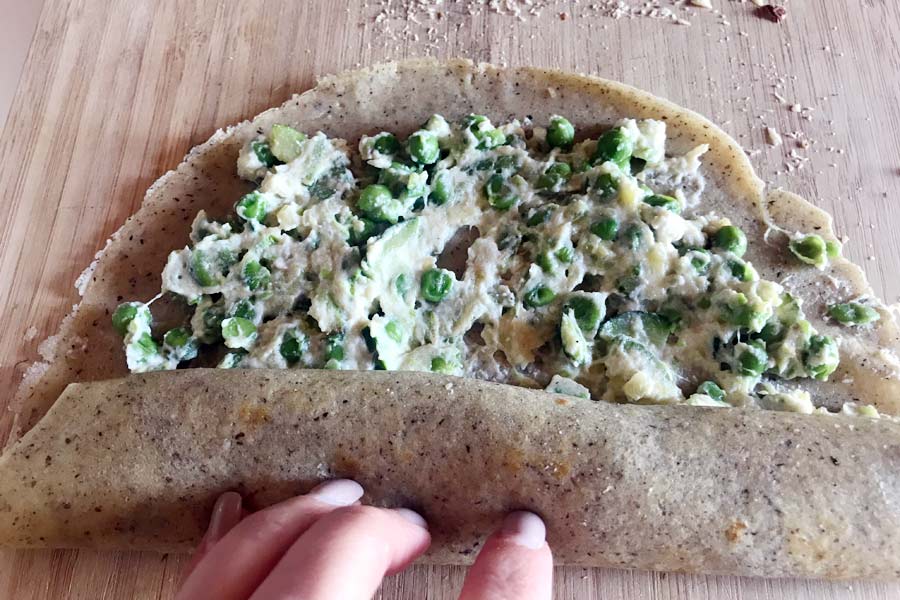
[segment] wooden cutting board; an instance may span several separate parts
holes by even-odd
[[[877,292],[892,303],[900,293],[900,198],[900,48],[895,33],[900,24],[900,4],[890,0],[789,1],[787,19],[778,24],[756,17],[751,1],[711,0],[717,11],[687,7],[685,0],[624,1],[649,8],[616,19],[606,16],[610,2],[495,2],[487,9],[484,2],[369,0],[368,4],[340,1],[191,2],[119,0],[47,0],[0,145],[0,315],[0,383],[7,403],[28,364],[38,356],[40,341],[53,332],[78,297],[72,284],[110,234],[136,209],[147,186],[219,127],[247,118],[313,85],[317,76],[384,60],[416,56],[463,57],[502,64],[530,64],[588,72],[634,84],[711,117],[744,144],[763,179],[802,194],[835,215],[838,233],[851,236],[845,252],[865,268]],[[170,598],[174,592],[184,557],[130,553],[1,551],[0,596],[20,600],[43,598]],[[822,599],[867,600],[900,598],[900,585],[761,580],[571,569],[557,570],[557,598],[650,599]],[[386,581],[378,598],[455,599],[465,571],[456,567],[418,567]],[[781,132],[782,146],[766,145],[765,127]],[[9,433],[9,414],[0,418],[0,440]]]

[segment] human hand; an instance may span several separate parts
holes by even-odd
[[[215,504],[208,531],[195,552],[176,600],[215,598],[219,600],[369,600],[385,576],[402,571],[428,548],[431,539],[424,518],[409,509],[387,509],[361,505],[362,487],[350,480],[331,480],[320,485],[306,495],[296,497],[244,517],[241,497],[232,491],[222,495]],[[552,559],[542,520],[531,512],[516,512],[509,514],[499,529],[489,537],[465,579],[459,600],[546,600],[551,597]]]

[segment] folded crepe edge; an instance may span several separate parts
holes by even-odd
[[[891,421],[729,409],[619,405],[588,401],[501,384],[418,373],[192,369],[71,385],[45,418],[0,459],[0,544],[18,547],[73,547],[183,551],[197,543],[217,494],[236,489],[256,509],[307,490],[323,479],[352,476],[365,487],[370,504],[414,507],[432,523],[433,544],[424,562],[462,565],[472,560],[485,536],[508,510],[531,509],[543,516],[558,564],[777,577],[900,578],[900,425]]]

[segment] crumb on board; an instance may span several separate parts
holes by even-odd
[[[756,13],[759,17],[770,21],[774,23],[779,23],[787,17],[787,10],[782,6],[770,4],[765,4],[757,8]]]

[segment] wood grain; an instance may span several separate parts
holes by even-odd
[[[445,0],[439,20],[414,12],[423,25],[396,18],[375,22],[382,5],[340,1],[195,2],[46,0],[0,148],[0,304],[4,330],[0,346],[0,383],[7,403],[28,364],[37,357],[38,343],[53,331],[78,297],[72,284],[110,234],[136,209],[148,185],[218,127],[244,119],[313,85],[317,76],[379,61],[423,55],[468,57],[478,61],[549,66],[593,73],[642,87],[713,118],[747,147],[762,178],[805,195],[835,215],[838,232],[851,236],[845,252],[865,267],[876,291],[891,303],[900,297],[900,237],[893,234],[900,224],[900,106],[900,46],[894,33],[900,24],[900,4],[888,0],[789,2],[789,19],[777,25],[755,17],[750,2],[712,0],[722,13],[677,8],[690,26],[645,17],[615,20],[597,15],[587,3],[560,2],[524,19],[483,10],[468,16],[461,3]],[[133,553],[4,551],[0,553],[0,596],[11,598],[171,598],[184,558]],[[557,598],[773,600],[777,598],[871,600],[900,597],[900,586],[870,583],[836,584],[575,569],[557,570]],[[452,567],[418,567],[386,581],[378,597],[453,599],[461,586],[464,570]],[[763,138],[766,125],[810,141],[806,150],[787,136],[782,147],[767,147]],[[788,174],[783,164],[793,149],[803,167]],[[792,112],[773,93],[813,111]],[[11,421],[7,413],[0,418],[0,440],[6,437]]]

